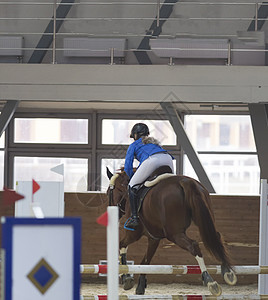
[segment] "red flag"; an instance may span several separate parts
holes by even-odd
[[[11,190],[5,187],[2,189],[4,189],[3,196],[3,204],[5,205],[9,205],[13,204],[17,201],[25,198],[24,197],[24,196],[15,192],[14,190]]]
[[[33,194],[37,192],[40,188],[40,186],[33,178],[32,183],[32,192]]]
[[[108,225],[108,215],[107,210],[106,212],[102,214],[102,215],[98,217],[96,221],[97,221],[97,223],[101,225],[106,226]]]

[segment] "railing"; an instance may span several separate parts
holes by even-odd
[[[13,1],[5,1],[0,2],[0,14],[1,12],[1,7],[12,7],[16,6],[16,9],[23,7],[39,6],[46,7],[51,11],[52,17],[40,16],[35,17],[13,16],[0,16],[0,22],[25,22],[26,26],[19,27],[10,26],[13,30],[6,26],[4,31],[0,31],[0,36],[21,36],[25,37],[25,46],[17,48],[0,47],[0,51],[5,50],[14,49],[26,51],[46,51],[51,54],[51,61],[53,64],[57,63],[56,55],[68,50],[57,44],[58,39],[68,36],[94,38],[121,38],[130,39],[141,38],[154,39],[158,37],[167,39],[186,38],[227,39],[229,40],[226,64],[231,66],[232,62],[232,55],[238,52],[258,53],[259,52],[266,53],[268,50],[258,47],[258,39],[260,36],[253,37],[249,36],[247,41],[252,42],[252,47],[236,48],[231,41],[239,36],[235,32],[214,34],[210,33],[190,32],[167,33],[155,34],[153,29],[145,30],[149,22],[154,22],[155,27],[159,28],[164,22],[168,21],[170,25],[176,27],[176,22],[189,21],[197,22],[206,21],[210,23],[214,21],[221,22],[226,22],[230,21],[239,24],[239,22],[249,22],[254,24],[254,32],[259,33],[258,28],[259,24],[265,22],[267,18],[259,15],[259,11],[261,7],[268,6],[268,3],[256,2],[242,3],[244,2],[197,2],[193,1],[189,2],[177,2],[176,4],[157,0],[150,2],[141,2],[137,1],[129,2],[97,2],[79,2],[75,3],[59,2],[55,0],[50,3],[41,2]],[[183,16],[173,17],[161,16],[161,10],[163,7],[174,6],[183,7],[194,5],[200,7],[248,7],[252,16],[240,16],[234,17],[230,16],[220,17]],[[148,16],[126,16],[120,17],[112,15],[111,16],[77,17],[57,17],[57,10],[60,6],[64,6],[80,8],[89,6],[92,7],[113,7],[136,6],[137,12],[141,13],[144,7],[148,7],[150,12]],[[135,25],[144,22],[144,32],[128,32],[128,29],[115,32],[115,30],[108,30],[104,33],[100,32],[79,32],[79,30],[60,32],[57,31],[57,24],[64,21],[65,25],[74,22],[83,22],[89,24],[93,22],[114,22],[120,28],[119,22],[130,22]],[[29,26],[29,21],[32,21],[52,23],[52,29],[45,32],[30,30],[25,29]],[[52,38],[51,46],[47,47],[32,47],[33,41],[37,36],[43,36]],[[154,51],[149,48],[145,49],[133,48],[124,49],[125,56],[131,53],[145,52],[149,54]],[[179,51],[213,51],[220,49],[206,48],[172,48]],[[120,49],[110,48],[109,64],[115,64],[115,52]],[[167,62],[170,66],[174,64],[174,57],[169,57]],[[87,51],[96,51],[95,49],[87,49]],[[257,41],[254,47],[254,39]],[[86,51],[82,47],[80,51]],[[108,51],[106,49],[97,51]]]

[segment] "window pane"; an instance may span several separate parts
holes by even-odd
[[[151,120],[147,121],[141,120],[123,120],[107,119],[102,120],[102,144],[130,144],[132,141],[129,136],[132,128],[135,124],[141,122],[146,124],[149,128],[151,136],[159,140],[162,145],[176,145],[176,136],[171,125],[170,125],[169,121],[163,120]]]
[[[100,183],[101,181],[101,186],[99,190],[105,193],[109,185],[109,180],[106,174],[106,167],[110,168],[109,169],[113,174],[117,172],[120,168],[124,166],[125,159],[102,159],[101,162],[101,178]],[[134,160],[134,167],[137,167],[139,164],[140,163],[136,160]]]
[[[110,171],[114,174],[117,171],[122,167],[124,166],[125,159],[102,159],[101,162],[101,184],[100,191],[105,192],[106,192],[107,189],[109,185],[109,180],[106,174],[106,167],[108,167]],[[140,164],[139,163],[137,160],[134,160],[133,166],[136,167]],[[176,172],[176,160],[173,160],[174,170],[175,174]]]
[[[88,143],[88,119],[71,119],[37,118],[15,118],[15,130],[14,134],[15,138],[15,142],[26,143],[77,143],[84,144]]]
[[[52,168],[60,164],[64,164],[64,190],[67,192],[83,192],[87,191],[87,181],[88,161],[87,159],[67,158],[57,158],[35,157],[15,157],[14,165],[14,175],[15,181],[30,181],[33,179],[37,181],[62,181],[62,176],[50,170]]]
[[[250,116],[242,116],[238,115],[234,116],[206,115],[189,115],[185,117],[185,127],[191,141],[195,148],[199,151],[256,151],[255,143],[251,123]]]
[[[199,157],[206,171],[208,176],[211,181],[214,188],[218,194],[259,194],[259,185],[260,171],[258,162],[257,155],[227,155],[229,154],[221,155],[201,155],[200,153]],[[197,179],[196,174],[191,165],[186,155],[184,157],[184,174],[191,177]]]
[[[5,138],[5,131],[0,138],[0,148],[4,148],[4,146],[5,142],[4,144]]]
[[[2,190],[4,183],[4,151],[0,151],[0,190]]]

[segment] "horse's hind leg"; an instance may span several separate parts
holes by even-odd
[[[147,251],[141,263],[141,265],[149,265],[158,247],[160,240],[156,240],[151,238],[148,238],[148,242]],[[136,290],[136,294],[139,295],[144,295],[145,291],[145,289],[147,286],[147,281],[146,276],[145,274],[141,274],[139,277],[138,284]]]
[[[237,278],[235,274],[231,268],[230,270],[230,267],[223,264],[221,266],[221,272],[224,279],[227,284],[231,285],[235,285],[237,282]]]
[[[223,260],[221,266],[221,273],[223,277],[225,282],[229,285],[235,285],[237,282],[237,278],[234,272],[231,268],[229,263]],[[221,236],[219,232],[218,231],[219,240],[221,240]]]
[[[176,244],[182,248],[189,251],[196,259],[198,263],[201,270],[203,283],[206,285],[211,293],[216,296],[220,296],[222,292],[221,286],[215,281],[212,278],[209,274],[205,265],[200,248],[197,242],[187,237],[185,233],[182,233],[175,236],[174,235],[174,240],[175,244]]]

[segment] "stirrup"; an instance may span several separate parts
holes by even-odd
[[[128,218],[124,225],[124,228],[128,230],[135,231],[136,229],[139,225],[139,217],[135,217],[131,216],[133,217]]]

